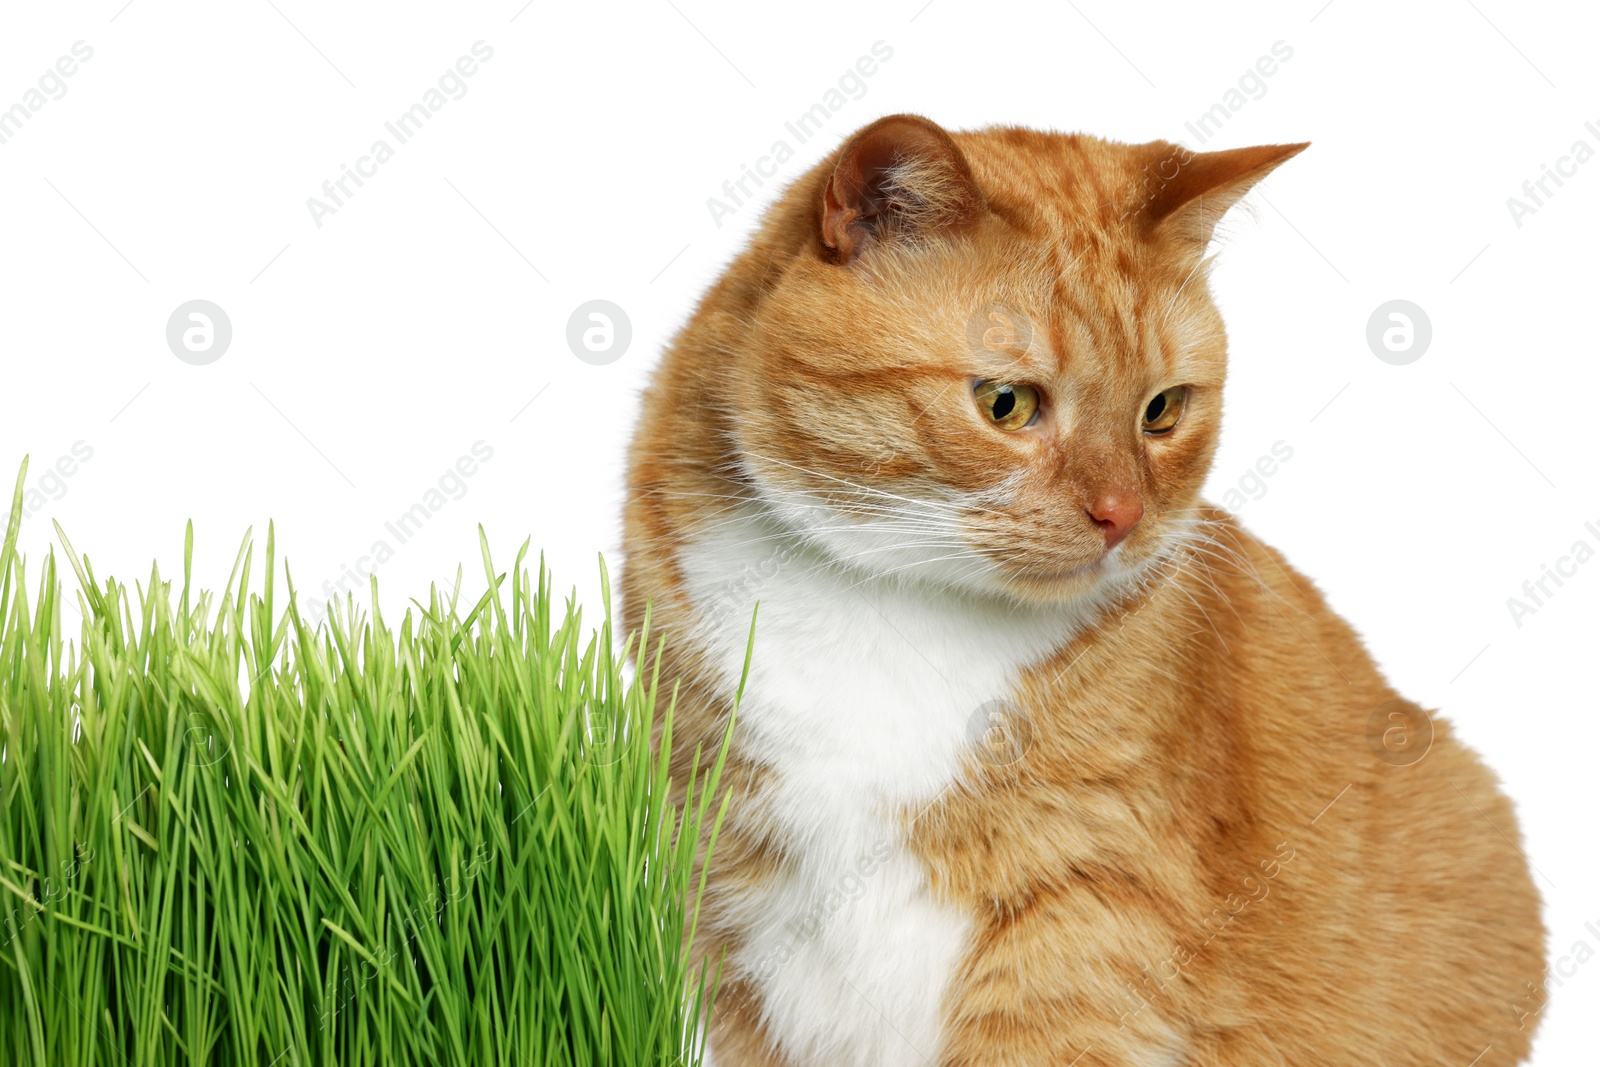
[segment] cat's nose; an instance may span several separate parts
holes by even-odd
[[[1104,493],[1088,510],[1090,517],[1100,529],[1105,538],[1107,551],[1111,550],[1129,534],[1143,516],[1143,505],[1139,493],[1131,491]]]

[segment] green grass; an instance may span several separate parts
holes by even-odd
[[[301,622],[289,577],[285,596],[274,586],[274,537],[269,527],[259,592],[250,590],[254,552],[248,535],[221,594],[198,592],[191,582],[192,526],[178,589],[153,569],[144,587],[101,581],[61,534],[83,620],[74,643],[63,630],[64,595],[53,549],[31,591],[17,547],[22,477],[0,558],[0,1063],[27,1065],[152,1064],[629,1065],[698,1063],[695,1035],[715,990],[715,975],[692,967],[680,935],[693,931],[703,881],[695,851],[712,843],[724,809],[714,805],[721,754],[678,808],[668,800],[672,705],[657,676],[627,681],[628,651],[615,649],[609,617],[587,638],[574,602],[555,612],[548,574],[525,570],[526,544],[505,576],[481,548],[489,592],[468,609],[434,591],[392,630],[376,607],[346,603],[317,629]]]

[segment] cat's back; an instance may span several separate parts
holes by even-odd
[[[1241,847],[1226,850],[1233,870],[1248,869],[1279,840],[1297,857],[1269,884],[1271,922],[1240,923],[1229,949],[1198,965],[1197,974],[1215,968],[1219,988],[1252,974],[1298,976],[1270,994],[1271,1010],[1296,1021],[1311,1047],[1327,1047],[1337,1034],[1357,1062],[1415,1062],[1453,1046],[1486,1062],[1511,1062],[1525,1053],[1532,1028],[1517,1018],[1521,990],[1541,975],[1544,933],[1512,806],[1477,753],[1457,739],[1444,710],[1426,708],[1399,694],[1385,679],[1354,629],[1331,608],[1313,583],[1227,513],[1210,510],[1194,550],[1196,571],[1179,582],[1214,625],[1207,645],[1215,659],[1209,721],[1228,723],[1226,735],[1214,737],[1230,767],[1230,800],[1216,810],[1238,812]],[[1402,1045],[1393,1033],[1363,1033],[1360,1021],[1381,1002],[1430,1005]],[[1259,976],[1247,988],[1250,999],[1262,998]]]

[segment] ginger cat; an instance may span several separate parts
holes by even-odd
[[[1227,344],[1208,289],[1206,248],[1218,219],[1260,178],[1306,146],[1275,145],[1205,153],[1008,128],[956,133],[903,114],[867,125],[789,189],[674,343],[647,394],[629,465],[623,593],[627,626],[665,637],[664,679],[680,679],[677,780],[697,743],[713,751],[727,722],[757,601],[754,654],[726,776],[733,798],[712,862],[697,947],[725,965],[707,1043],[717,1067],[1435,1065],[1493,1067],[1523,1060],[1538,1016],[1527,990],[1543,978],[1543,926],[1510,806],[1478,759],[1383,680],[1355,634],[1278,554],[1198,498],[1218,437]]]

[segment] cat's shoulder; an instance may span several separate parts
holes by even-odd
[[[1263,540],[1244,526],[1237,516],[1219,507],[1207,504],[1196,509],[1194,521],[1187,539],[1189,554],[1203,566],[1212,586],[1223,580],[1228,585],[1220,587],[1234,600],[1262,597],[1279,602],[1288,601],[1304,612],[1334,618],[1322,592],[1312,580],[1293,566],[1281,550]]]

